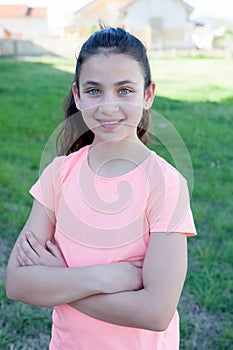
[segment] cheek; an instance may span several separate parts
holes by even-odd
[[[86,108],[82,109],[81,108],[82,116],[83,118],[88,127],[91,127],[93,124],[93,120],[94,122],[92,115],[92,111],[89,109],[84,109]]]
[[[128,102],[128,106],[127,108],[131,111],[135,113],[140,114],[142,111],[144,107],[144,97],[142,93],[141,93],[136,96],[131,96],[133,97],[126,102]]]
[[[134,124],[138,124],[141,119],[143,112],[143,105],[139,105],[135,104],[132,103],[132,104],[128,106],[127,110],[127,114],[131,117],[129,118]]]
[[[98,105],[96,101],[87,101],[85,98],[80,100],[80,109],[82,113],[84,119],[88,119],[95,114],[98,108]]]
[[[87,106],[89,107],[82,106],[81,111],[83,119],[88,128],[92,130],[93,132],[97,125],[97,122],[94,117],[96,113],[96,109],[98,108],[91,106],[93,107]]]

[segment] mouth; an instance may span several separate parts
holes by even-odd
[[[125,119],[115,120],[105,120],[97,119],[97,121],[102,125],[100,126],[106,129],[114,129],[121,125],[121,124],[124,120]]]

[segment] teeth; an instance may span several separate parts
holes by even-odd
[[[119,122],[117,121],[105,121],[107,122],[103,122],[103,124],[115,124]]]

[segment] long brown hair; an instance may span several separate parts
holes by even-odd
[[[79,88],[79,78],[81,66],[90,56],[101,53],[104,49],[104,52],[121,54],[125,54],[133,58],[140,64],[144,77],[145,84],[144,89],[148,88],[151,83],[151,75],[149,63],[145,47],[139,39],[121,28],[101,28],[101,29],[92,34],[89,38],[83,45],[77,59],[75,75],[73,80]],[[57,151],[59,155],[66,155],[76,151],[83,147],[92,143],[94,139],[94,133],[88,128],[83,119],[80,111],[76,107],[71,87],[71,89],[64,103],[65,119],[63,127],[57,139]],[[145,144],[147,143],[149,139],[147,131],[150,120],[150,111],[144,110],[140,121],[137,127],[137,134],[140,140]]]

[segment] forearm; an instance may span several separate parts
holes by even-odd
[[[7,272],[7,294],[9,298],[15,300],[34,305],[48,307],[71,302],[95,294],[104,292],[102,287],[100,278],[98,278],[98,267],[91,266],[79,268],[58,268],[43,266],[26,266],[24,267],[16,267]]]
[[[70,304],[76,309],[97,319],[107,322],[124,326],[144,329],[156,331],[162,331],[167,328],[174,315],[181,293],[185,279],[187,268],[187,241],[185,236],[181,234],[166,234],[152,233],[150,239],[143,265],[143,289],[132,292],[124,292],[107,295],[100,295],[92,296]]]
[[[105,295],[101,294],[93,296],[77,301],[70,303],[71,306],[83,313],[95,318],[106,322],[129,327],[138,328],[155,331],[161,331],[167,328],[170,321],[168,323],[167,320],[166,310],[163,309],[159,302],[154,300],[146,289],[142,289],[138,291],[123,292]]]

